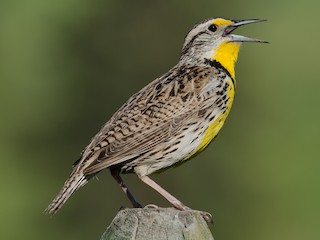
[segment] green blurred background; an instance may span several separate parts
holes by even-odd
[[[57,215],[52,218],[42,213],[70,173],[72,163],[77,160],[82,150],[104,122],[110,118],[113,112],[123,104],[129,96],[173,66],[178,60],[184,36],[194,24],[204,19],[215,16],[238,19],[262,18],[270,21],[244,27],[236,31],[241,34],[268,40],[271,44],[245,44],[241,51],[236,69],[238,83],[236,101],[226,124],[216,141],[202,154],[186,164],[153,177],[163,186],[190,207],[213,213],[215,224],[212,228],[215,239],[249,239],[270,240],[320,239],[319,148],[319,56],[319,1],[313,0],[297,1],[211,1],[141,1],[118,0],[92,1],[62,0],[50,1],[32,0],[26,1],[0,0],[0,105],[1,109],[0,140],[1,165],[0,184],[0,239],[98,239],[116,214],[120,206],[131,206],[125,196],[107,171],[101,172],[98,181],[94,180],[73,195]],[[153,203],[162,206],[170,206],[158,193],[141,183],[134,175],[124,176],[133,192],[143,204]]]

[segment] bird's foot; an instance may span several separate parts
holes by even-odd
[[[210,212],[198,211],[206,222],[209,224],[213,224],[213,219],[212,214],[208,213]]]
[[[176,202],[178,203],[174,204],[174,207],[179,210],[184,211],[194,211],[200,213],[200,214],[207,223],[213,224],[213,222],[212,215],[210,213],[202,211],[196,210],[194,210],[188,207],[181,202]]]
[[[154,204],[149,204],[144,207],[145,208],[150,208],[157,209],[160,207]]]

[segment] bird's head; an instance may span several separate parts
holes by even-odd
[[[240,46],[242,42],[258,42],[267,43],[265,41],[233,34],[231,33],[240,26],[252,23],[260,22],[265,20],[252,19],[250,20],[229,20],[221,18],[215,18],[213,19],[207,20],[200,23],[193,27],[186,36],[182,51],[180,62],[186,64],[201,64],[208,60],[216,61],[229,71],[229,73],[234,77],[234,65],[237,59]]]

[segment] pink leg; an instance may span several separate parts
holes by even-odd
[[[165,198],[176,208],[180,210],[186,210],[191,209],[186,206],[180,201],[173,196],[165,190],[150,178],[147,176],[137,176],[145,183],[151,187],[159,193]]]

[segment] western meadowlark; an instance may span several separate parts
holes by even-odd
[[[124,191],[134,207],[141,207],[130,192],[120,175],[122,173],[135,173],[145,183],[157,191],[179,210],[190,209],[148,177],[149,174],[183,163],[203,150],[217,135],[226,120],[234,99],[236,83],[234,66],[237,59],[240,46],[242,42],[266,42],[257,39],[231,34],[238,26],[264,21],[259,19],[245,20],[229,20],[221,18],[214,18],[202,22],[193,27],[186,36],[179,62],[164,75],[156,79],[130,98],[111,118],[93,138],[90,143],[84,150],[80,159],[75,162],[73,171],[58,194],[45,211],[54,215],[72,194],[103,169],[109,168],[112,175]]]

